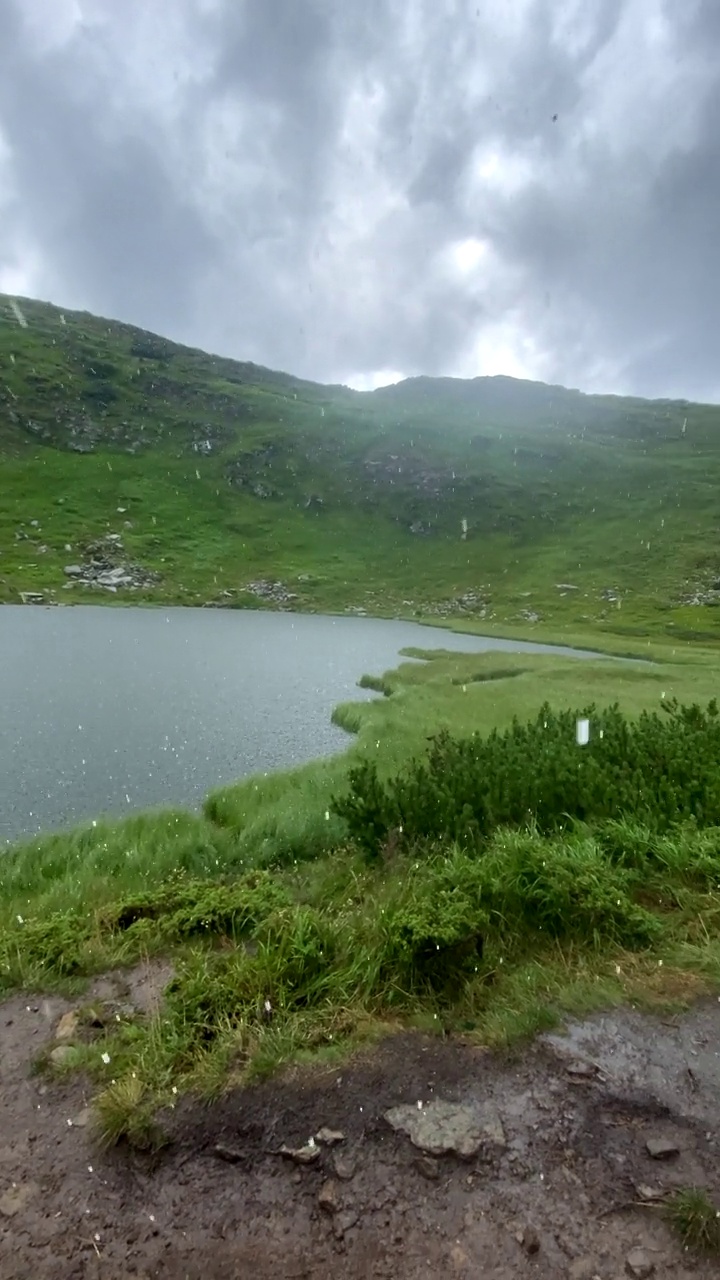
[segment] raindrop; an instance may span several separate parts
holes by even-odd
[[[15,299],[10,299],[10,306],[19,325],[24,328],[27,328],[27,321],[19,305]]]

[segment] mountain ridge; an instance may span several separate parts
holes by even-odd
[[[419,375],[369,392],[325,384],[180,345],[136,326],[27,299],[0,296],[0,599],[106,599],[107,591],[78,577],[66,583],[66,562],[111,533],[122,538],[127,560],[145,567],[143,581],[113,594],[123,599],[399,613],[479,622],[627,627],[678,626],[715,634],[714,616],[683,598],[708,592],[707,579],[715,573],[715,495],[720,478],[720,407],[598,394],[500,375],[463,379]],[[578,598],[555,587],[580,577]],[[622,599],[622,619],[608,607],[607,592]]]
[[[343,383],[329,383],[307,378],[252,361],[222,355],[165,337],[132,322],[121,321],[82,310],[73,310],[48,301],[0,293],[0,307],[5,322],[11,314],[13,303],[23,312],[40,310],[95,325],[106,326],[107,330],[123,331],[156,344],[159,350],[163,347],[197,356],[221,366],[232,366],[257,376],[260,381],[276,380],[303,387],[343,393],[353,396],[381,399],[385,393],[389,394],[416,386],[477,387],[535,388],[592,401],[619,401],[658,406],[686,407],[692,404],[704,407],[715,407],[712,402],[692,401],[682,397],[647,397],[607,391],[586,391],[580,388],[502,373],[474,376],[414,374],[370,390],[358,389]]]

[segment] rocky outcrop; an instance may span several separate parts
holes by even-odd
[[[400,455],[390,455],[365,459],[364,468],[374,488],[383,487],[404,488],[425,495],[437,498],[454,489],[457,482],[456,472],[447,467],[439,467],[424,459],[419,452],[413,451]]]
[[[717,575],[717,570],[707,572],[693,581],[686,579],[684,591],[681,595],[679,604],[695,606],[715,606],[720,605],[720,579]]]
[[[428,615],[447,617],[459,614],[472,614],[476,617],[483,618],[487,617],[490,603],[489,597],[483,589],[469,590],[455,597],[423,606],[422,612]]]
[[[280,497],[282,492],[269,482],[268,475],[278,457],[279,449],[275,444],[269,443],[232,459],[225,465],[224,472],[227,482],[233,487],[245,490],[260,498]]]
[[[245,590],[258,598],[268,602],[282,606],[289,604],[297,599],[297,594],[292,592],[281,581],[257,580],[246,585]]]
[[[159,581],[160,575],[126,558],[121,534],[109,534],[86,546],[82,563],[65,565],[64,573],[68,581],[65,585],[66,590],[76,584],[87,587],[105,590],[115,593],[120,589],[133,590],[153,585]]]

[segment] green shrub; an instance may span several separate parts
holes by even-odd
[[[489,919],[468,893],[459,888],[441,887],[434,876],[409,898],[387,911],[384,918],[382,962],[377,973],[380,992],[412,997],[426,991],[456,999],[466,979],[477,973],[483,959],[484,935]]]
[[[695,820],[681,823],[666,831],[657,831],[644,824],[625,819],[608,821],[594,826],[593,835],[608,859],[612,862],[642,872],[645,877],[655,875],[685,882],[700,888],[720,888],[720,830],[716,827],[700,828]]]
[[[667,1217],[686,1249],[690,1249],[700,1254],[720,1255],[720,1210],[715,1207],[704,1189],[690,1187],[677,1190],[673,1195],[666,1208]]]
[[[338,978],[336,970],[337,938],[331,923],[311,907],[282,908],[265,920],[248,946],[226,951],[198,951],[180,962],[175,976],[166,990],[166,1017],[178,1029],[178,1044],[185,1044],[187,1052],[206,1046],[228,1027],[259,1024],[264,1018],[265,1001],[269,1001],[273,1018],[286,1016],[290,1011],[316,1007],[326,1000]]]
[[[320,1003],[337,983],[337,968],[342,965],[342,942],[335,921],[318,910],[307,905],[280,910],[269,916],[254,933],[258,948],[256,960],[259,987],[277,1008],[300,1008]]]
[[[173,1046],[176,1057],[189,1056],[211,1043],[224,1028],[236,1025],[242,1020],[258,1016],[262,1005],[253,958],[243,951],[227,952],[196,952],[179,964],[175,976],[165,990],[165,1017],[167,1021],[166,1038]],[[174,1035],[168,1034],[171,1023]]]
[[[486,901],[494,927],[515,937],[541,934],[554,939],[570,940],[596,945],[603,941],[611,941],[630,948],[646,947],[658,938],[663,926],[657,917],[634,902],[632,894],[638,880],[630,870],[610,864],[593,837],[577,835],[547,839],[534,832],[507,831],[498,835],[480,863]]]
[[[409,845],[428,839],[449,839],[477,846],[498,826],[533,823],[542,833],[562,829],[569,821],[594,822],[633,816],[658,833],[691,818],[701,827],[720,823],[720,719],[715,701],[704,711],[697,706],[679,707],[675,701],[662,705],[666,715],[643,712],[635,722],[627,719],[616,705],[600,712],[592,705],[580,711],[553,712],[546,703],[535,720],[523,725],[516,719],[507,731],[457,740],[445,732],[433,737],[427,754],[384,783],[370,761],[349,772],[349,793],[332,799],[332,810],[345,820],[351,837],[374,858],[395,832]],[[591,740],[578,748],[575,735],[579,715],[591,720]]]
[[[161,888],[133,896],[106,910],[103,916],[106,928],[131,931],[137,929],[140,923],[149,920],[154,922],[166,942],[178,941],[198,936],[214,934],[237,937],[250,932],[274,911],[290,902],[287,891],[268,872],[253,872],[232,882],[219,884],[201,880],[187,880],[177,877]]]
[[[46,920],[35,920],[24,923],[18,922],[11,939],[9,930],[4,940],[6,947],[9,943],[24,963],[36,966],[49,975],[62,978],[69,977],[81,972],[85,962],[84,950],[91,936],[90,922],[81,920],[73,913],[55,913]]]

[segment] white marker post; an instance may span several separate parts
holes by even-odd
[[[589,719],[583,718],[578,718],[576,724],[576,739],[578,746],[587,745],[589,741],[590,731],[590,724]]]

